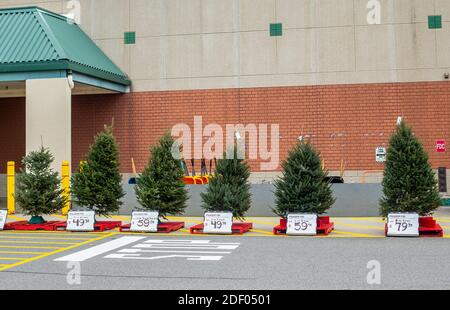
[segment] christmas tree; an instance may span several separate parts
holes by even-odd
[[[112,212],[117,212],[122,204],[121,199],[125,194],[122,188],[122,179],[119,168],[118,149],[117,144],[112,131],[112,127],[105,126],[105,129],[96,136],[95,140],[88,153],[85,160],[80,166],[80,171],[72,176],[72,186],[71,191],[75,201],[79,206],[88,208],[103,216],[109,216]]]
[[[159,144],[151,148],[151,155],[148,164],[143,172],[137,180],[137,184],[135,190],[138,202],[146,209],[151,210],[158,211],[160,216],[165,219],[167,215],[175,215],[182,214],[185,208],[188,197],[183,180],[184,173],[182,169],[182,161],[175,159],[172,154],[172,150],[175,146],[174,141],[168,132],[160,139]]]
[[[42,147],[38,150],[32,152],[23,158],[22,163],[24,168],[17,176],[17,182],[16,186],[17,190],[15,198],[18,205],[25,214],[32,216],[29,222],[31,224],[39,224],[45,222],[42,216],[58,212],[62,209],[67,199],[62,197],[61,180],[58,176],[57,172],[50,168],[51,165],[54,160],[53,156],[47,148]]]
[[[234,152],[228,151],[227,154],[233,154],[233,158],[219,159],[217,162],[215,175],[210,180],[206,192],[201,194],[203,203],[202,207],[208,211],[227,211],[232,212],[234,217],[239,220],[243,220],[246,213],[251,205],[250,185],[248,181],[250,174],[250,169],[247,163],[238,154],[237,148],[235,144]]]
[[[390,140],[387,154],[387,158],[383,181],[383,196],[380,202],[380,214],[386,218],[389,213],[398,212],[412,212],[417,213],[422,216],[430,215],[432,211],[440,206],[440,200],[436,178],[428,159],[428,156],[419,140],[413,133],[411,128],[403,120],[397,127],[395,132]]]
[[[322,167],[320,156],[310,143],[301,141],[290,151],[287,159],[282,162],[282,175],[275,183],[276,209],[273,210],[279,217],[286,218],[289,213],[314,213],[319,215],[324,213],[335,203],[330,183],[325,180],[327,173]]]

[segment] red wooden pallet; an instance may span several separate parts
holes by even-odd
[[[44,223],[38,224],[31,224],[27,222],[29,221],[16,221],[18,222],[14,222],[6,223],[4,226],[4,230],[10,230],[31,231],[55,231],[57,230],[57,226],[62,223],[65,224],[65,222],[57,221],[49,221]]]
[[[329,216],[323,216],[317,218],[317,234],[319,235],[323,235],[327,236],[328,234],[334,230],[334,223],[329,221],[330,220]],[[285,235],[287,230],[287,219],[280,219],[280,225],[274,227],[273,230],[273,234],[278,235]]]
[[[94,225],[94,231],[99,232],[103,232],[108,230],[112,230],[115,228],[121,227],[122,223],[121,221],[97,221]],[[56,230],[61,231],[65,231],[67,226],[67,222],[59,222],[56,226]]]
[[[250,231],[250,230],[254,228],[252,223],[247,223],[237,222],[232,224],[232,234],[240,235]],[[193,234],[204,234],[203,229],[204,229],[204,225],[203,223],[190,227],[190,233]]]
[[[185,223],[183,222],[161,222],[158,226],[158,233],[168,233],[173,232],[185,227]],[[123,232],[130,232],[130,230],[131,224],[125,224],[120,227],[120,231]]]
[[[444,236],[444,232],[442,228],[436,221],[433,217],[429,216],[430,217],[419,217],[419,237],[442,237]],[[385,225],[385,236],[387,236],[388,228],[387,222]]]

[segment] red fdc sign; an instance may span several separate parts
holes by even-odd
[[[438,153],[442,153],[446,151],[446,149],[445,140],[437,140],[436,143],[436,150]]]

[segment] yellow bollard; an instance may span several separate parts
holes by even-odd
[[[8,214],[13,215],[11,214],[15,214],[15,162],[11,161],[7,163],[7,206]]]
[[[62,215],[67,215],[70,210],[70,165],[68,161],[63,161],[62,164],[62,188],[63,192],[62,194],[66,201],[64,206],[62,210]]]

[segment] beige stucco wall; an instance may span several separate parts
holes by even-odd
[[[367,0],[81,0],[81,26],[116,63],[132,77],[134,91],[236,87],[253,87],[321,84],[383,82],[432,81],[442,80],[444,73],[450,71],[450,0],[381,0],[381,25],[367,25]],[[68,13],[68,0],[0,0],[0,7],[28,5],[38,5],[59,13]],[[443,16],[443,28],[438,30],[428,29],[427,21],[429,14]],[[269,37],[269,23],[283,22],[283,37]],[[124,31],[136,31],[137,45],[123,45]]]
[[[30,80],[26,81],[26,153],[39,149],[43,143],[44,147],[49,147],[55,158],[53,167],[56,171],[61,172],[61,165],[63,160],[71,161],[71,90],[65,77],[60,79],[52,79]]]

